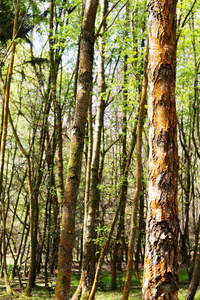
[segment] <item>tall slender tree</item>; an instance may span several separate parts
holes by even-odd
[[[13,34],[12,39],[10,60],[8,70],[6,82],[5,93],[4,101],[3,122],[2,132],[1,139],[0,160],[0,198],[2,209],[2,237],[3,251],[3,255],[4,275],[7,292],[9,294],[13,293],[12,292],[11,287],[8,278],[7,270],[6,257],[6,250],[5,241],[6,229],[5,202],[2,196],[3,180],[4,161],[5,153],[6,142],[7,132],[8,116],[9,108],[10,88],[13,69],[14,60],[16,44],[15,39],[16,39],[17,31],[17,26],[20,7],[20,0],[18,0],[16,4],[15,12],[15,16],[13,28]]]
[[[178,154],[177,137],[177,120],[175,102],[176,49],[176,0],[149,0],[147,6],[148,17],[149,43],[148,77],[149,81],[148,117],[149,121],[149,180],[148,189],[149,195],[146,234],[146,247],[143,288],[143,299],[178,299],[178,232],[177,197]]]
[[[128,299],[129,294],[130,292],[131,284],[131,280],[133,268],[133,254],[134,246],[136,238],[137,226],[136,228],[137,216],[138,204],[140,195],[142,188],[142,132],[144,120],[145,113],[145,109],[147,90],[147,76],[146,72],[147,58],[147,54],[146,57],[144,64],[144,68],[143,81],[141,97],[139,114],[137,132],[137,142],[136,165],[136,187],[134,196],[133,201],[131,221],[131,227],[130,238],[128,248],[128,260],[126,277],[122,299],[124,300]]]
[[[72,129],[72,133],[70,151],[70,156],[66,184],[64,190],[64,195],[62,203],[62,210],[61,233],[58,258],[58,274],[56,286],[56,299],[69,299],[72,258],[72,254],[74,243],[75,221],[76,206],[77,194],[80,180],[82,156],[84,141],[86,119],[90,95],[92,88],[92,74],[94,45],[94,39],[95,21],[98,3],[98,0],[86,0],[82,24],[80,45],[79,68],[78,81],[74,122]]]
[[[196,292],[199,285],[200,279],[199,268],[200,270],[200,245],[199,241],[200,223],[200,217],[199,215],[198,223],[197,240],[197,246],[198,244],[194,265],[192,276],[188,290],[187,294],[185,298],[187,300],[193,300]]]
[[[90,180],[89,195],[88,200],[85,204],[85,210],[83,244],[83,248],[82,277],[82,292],[81,299],[88,299],[92,286],[94,278],[95,272],[95,245],[94,241],[95,237],[95,231],[97,216],[99,209],[99,200],[98,189],[99,177],[98,179],[100,157],[101,135],[103,124],[104,111],[105,107],[105,102],[103,96],[103,92],[104,94],[106,89],[105,82],[104,57],[104,51],[105,45],[104,38],[102,35],[99,39],[99,48],[98,71],[98,92],[97,111],[95,125],[93,147],[91,162]],[[105,21],[100,31],[103,35],[106,25],[105,18],[104,18],[107,11],[108,5],[107,0],[103,0],[101,3],[101,19]]]

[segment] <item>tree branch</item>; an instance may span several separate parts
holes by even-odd
[[[109,10],[108,10],[100,24],[98,29],[94,37],[94,40],[96,40],[96,38],[100,35],[100,31],[106,20],[106,19],[108,16],[117,5],[121,0],[119,0],[114,4],[113,5]],[[128,1],[124,4],[126,5],[126,4]]]

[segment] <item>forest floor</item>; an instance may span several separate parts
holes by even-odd
[[[123,291],[123,288],[126,272],[118,273],[117,285],[118,287],[116,291],[111,291],[111,279],[110,272],[105,267],[101,274],[99,286],[96,295],[95,300],[121,300]],[[44,277],[41,273],[37,276],[36,287],[32,291],[32,297],[25,299],[31,299],[36,300],[41,299],[50,300],[55,299],[56,274],[53,276],[49,274],[49,289],[46,288],[44,282]],[[13,299],[23,300],[26,298],[22,297],[23,289],[19,287],[19,283],[16,276],[16,279],[11,281],[12,290],[14,294],[11,296],[5,295],[5,285],[4,280],[0,277],[0,299],[15,300]],[[188,287],[187,271],[181,267],[180,271],[179,294],[178,300],[184,300]],[[132,286],[130,294],[129,299],[142,300],[142,290],[140,284],[135,275],[133,275],[132,282]],[[80,275],[80,271],[75,267],[72,275],[71,290],[71,294],[75,291],[79,281]],[[200,300],[200,287],[195,296],[194,300]],[[22,276],[22,283],[25,288],[26,285],[26,280]]]

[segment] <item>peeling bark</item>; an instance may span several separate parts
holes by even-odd
[[[149,63],[148,67],[149,87],[148,115],[149,121],[149,143],[150,147],[149,160],[149,198],[148,205],[146,247],[145,266],[143,286],[143,299],[178,299],[178,231],[179,225],[177,211],[177,186],[178,166],[177,131],[177,120],[175,104],[175,85],[176,63],[176,0],[163,0],[155,1],[149,0],[147,5],[148,17],[149,39]]]

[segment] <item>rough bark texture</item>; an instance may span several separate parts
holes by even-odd
[[[66,184],[64,190],[64,194],[62,206],[61,237],[59,246],[58,265],[58,274],[56,288],[56,299],[69,299],[70,282],[71,276],[72,253],[74,242],[75,220],[75,216],[77,195],[80,179],[82,155],[84,142],[85,126],[89,100],[90,95],[92,88],[92,73],[94,44],[94,34],[95,20],[98,3],[98,0],[87,0],[85,4],[85,8],[81,32],[81,34],[79,68],[78,83],[76,99],[76,103],[74,121],[72,132],[70,151],[70,156]]]
[[[164,0],[154,1],[150,0],[147,5],[148,15],[149,41],[149,63],[148,67],[149,85],[149,99],[148,106],[149,128],[149,144],[150,148],[149,159],[149,197],[147,223],[146,252],[144,272],[143,291],[143,299],[178,299],[178,227],[177,204],[177,185],[178,163],[177,138],[177,120],[175,104],[175,84],[176,62],[176,0]]]

